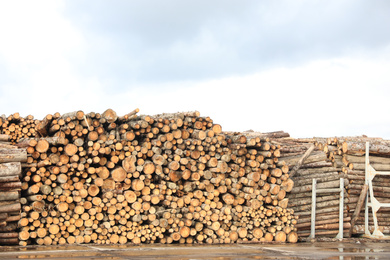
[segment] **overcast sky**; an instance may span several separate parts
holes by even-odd
[[[143,114],[197,110],[204,116],[209,116],[226,131],[244,131],[250,129],[262,132],[284,130],[294,137],[320,137],[365,135],[390,139],[390,0],[361,0],[231,1],[227,0],[207,1],[152,0],[142,1],[82,1],[78,0],[58,1],[0,1],[0,114],[8,115],[18,111],[23,117],[31,114],[40,120],[48,113],[63,113],[77,110],[101,112],[110,107],[122,115],[136,108]]]

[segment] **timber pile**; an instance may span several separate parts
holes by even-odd
[[[20,117],[20,113],[15,113],[7,117],[4,115],[0,115],[0,133],[10,136],[9,141],[13,144],[18,143],[20,139],[25,138],[31,138],[36,136],[37,134],[35,129],[36,125],[40,120],[34,120],[34,116],[30,115],[24,118]]]
[[[286,138],[275,138],[270,142],[281,146],[280,153],[280,158],[281,164],[286,164],[290,169],[290,177],[294,182],[294,187],[287,196],[289,200],[289,207],[294,210],[295,215],[299,216],[296,227],[298,230],[298,235],[303,238],[310,236],[311,214],[312,188],[312,179],[317,179],[317,189],[328,188],[339,188],[340,184],[339,178],[347,178],[342,172],[342,169],[333,164],[318,142],[324,140],[319,138],[302,139]],[[324,193],[317,194],[316,215],[316,236],[336,236],[339,228],[339,193]],[[344,231],[348,232],[350,225],[350,218],[347,213],[347,206],[345,206],[344,221]],[[345,179],[345,194],[348,187],[348,179]],[[345,195],[345,204],[351,200]]]
[[[381,138],[371,138],[364,136],[358,137],[340,137],[330,138],[319,144],[327,153],[329,159],[340,169],[342,173],[346,175],[349,181],[348,191],[349,201],[347,204],[349,213],[352,218],[352,234],[364,234],[364,206],[358,204],[359,198],[361,194],[366,194],[365,181],[365,148],[366,142],[370,142],[369,150],[370,152],[370,164],[378,171],[390,171],[390,142]],[[380,203],[390,203],[390,178],[386,176],[378,176],[373,179],[374,195]],[[381,208],[377,213],[379,228],[384,233],[390,233],[389,226],[390,208]],[[369,224],[371,231],[373,226],[372,213],[370,208],[370,219]],[[357,212],[354,211],[357,207]]]
[[[279,161],[280,146],[270,143],[270,138],[258,133],[224,133],[220,126],[207,117],[200,117],[199,112],[192,112],[156,115],[137,115],[138,109],[120,118],[110,109],[101,114],[95,113],[85,114],[81,111],[59,115],[48,115],[35,127],[41,138],[19,140],[18,146],[27,148],[28,158],[24,168],[22,184],[22,208],[19,237],[21,245],[31,244],[100,243],[230,243],[252,241],[296,242],[298,237],[294,225],[296,221],[293,211],[287,207],[286,195],[294,186],[288,174],[289,168]]]
[[[9,144],[10,136],[0,134],[0,245],[19,244],[18,233],[18,227],[17,225],[20,218],[21,203],[20,202],[20,190],[21,186],[20,177],[22,170],[21,163],[27,159],[27,155],[25,149],[19,149],[15,146]]]

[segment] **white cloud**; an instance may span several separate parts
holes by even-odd
[[[56,59],[62,59],[64,54],[68,55],[75,51],[75,48],[82,43],[82,39],[78,32],[74,29],[68,21],[64,19],[60,13],[62,6],[61,1],[4,1],[0,3],[0,33],[2,37],[0,44],[1,56],[10,64],[17,66],[22,63],[26,64],[27,69],[32,69],[27,66],[45,66],[54,61],[61,63]]]
[[[390,66],[390,62],[379,62],[375,60],[364,60],[344,58],[313,61],[300,67],[290,68],[279,68],[265,71],[245,76],[238,76],[194,83],[185,82],[166,85],[162,84],[155,86],[156,91],[152,92],[146,90],[149,86],[140,86],[122,94],[117,103],[118,113],[123,114],[137,107],[141,109],[140,113],[149,114],[195,110],[199,110],[202,116],[209,116],[217,123],[221,124],[224,130],[242,131],[250,129],[263,132],[281,130],[287,131],[294,137],[332,136],[355,135],[366,134],[370,136],[380,136],[390,138],[390,130],[381,127],[390,125],[390,119],[379,115],[390,113],[390,108],[387,104],[386,100],[389,96],[390,77],[387,76],[387,70]]]
[[[0,101],[3,109],[2,113],[12,113],[17,111],[26,114],[32,114],[41,119],[46,113],[53,113],[64,108],[71,109],[75,106],[81,106],[75,96],[83,94],[82,88],[90,88],[88,81],[78,77],[77,73],[72,69],[72,60],[76,57],[81,59],[85,44],[82,36],[73,25],[60,14],[63,7],[63,1],[2,1],[0,5],[0,33],[1,37],[0,46],[0,62],[5,64],[9,81],[0,85],[1,96]]]
[[[241,9],[238,16],[228,8],[219,16],[208,10],[208,21],[187,19],[189,28],[179,25],[171,32],[168,20],[158,35],[153,34],[154,22],[143,16],[142,9],[136,9],[139,18],[132,18],[132,26],[140,19],[146,22],[150,39],[157,39],[163,34],[169,41],[154,41],[151,49],[142,45],[132,49],[132,41],[138,41],[127,34],[126,13],[123,9],[117,22],[113,16],[117,11],[114,6],[96,28],[94,24],[85,27],[77,23],[85,14],[86,9],[78,14],[78,19],[63,16],[68,2],[62,1],[2,1],[0,5],[0,114],[19,112],[23,115],[32,114],[37,118],[42,118],[45,114],[58,112],[63,113],[80,109],[86,112],[101,112],[110,107],[122,115],[138,107],[142,114],[199,110],[202,116],[209,116],[225,130],[243,131],[249,129],[260,131],[285,130],[295,137],[355,135],[363,134],[390,138],[390,123],[388,101],[390,95],[388,69],[390,65],[390,46],[383,47],[387,37],[369,38],[373,45],[367,44],[358,37],[333,39],[332,32],[326,31],[326,23],[320,19],[306,25],[306,18],[293,19],[302,12],[312,19],[314,15],[306,5],[291,5],[292,11],[290,16],[284,16],[285,12],[281,9],[273,16],[276,6],[259,5],[257,10],[248,11],[250,6]],[[99,26],[108,21],[119,23],[119,29],[108,27],[101,31]],[[100,6],[88,19],[99,19],[105,5]],[[342,24],[338,32],[348,32],[350,24]],[[358,3],[354,14],[360,14],[362,7]],[[339,22],[346,18],[337,10]],[[323,33],[317,29],[315,24],[322,24]],[[335,9],[332,4],[323,16]],[[370,28],[375,29],[375,24],[387,24],[374,21]],[[284,27],[290,20],[293,26]],[[324,46],[333,52],[322,51]],[[191,30],[181,37],[186,28]],[[314,36],[309,33],[313,30],[317,30]],[[167,12],[159,18],[167,18]],[[347,6],[354,4],[345,0]],[[327,39],[323,44],[322,35]],[[305,46],[310,46],[308,53]],[[147,80],[142,80],[141,73]]]

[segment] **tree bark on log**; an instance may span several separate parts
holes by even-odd
[[[26,150],[22,149],[0,149],[0,163],[15,162],[26,162],[27,160],[27,155]]]
[[[21,206],[19,202],[15,203],[6,205],[0,205],[0,213],[5,212],[12,212],[19,211],[21,208]]]
[[[0,177],[9,176],[17,176],[21,175],[22,170],[21,167],[21,163],[19,162],[7,162],[9,163],[4,163],[0,164]]]
[[[0,141],[3,142],[8,142],[10,140],[10,136],[5,134],[0,134]]]
[[[366,143],[364,142],[358,142],[345,141],[342,145],[342,149],[343,153],[355,155],[361,155],[365,154],[366,147]],[[388,143],[382,142],[370,142],[369,146],[369,150],[370,154],[386,155],[390,155],[390,146]]]
[[[349,237],[353,236],[352,235],[353,228],[358,218],[364,203],[364,201],[365,201],[368,189],[368,185],[365,184],[363,187],[356,205],[356,207],[352,217],[350,230],[349,231]]]
[[[295,175],[295,174],[300,168],[305,161],[310,155],[310,154],[314,151],[315,147],[313,144],[304,154],[302,157],[295,165],[291,170],[289,174],[291,178],[292,177]]]

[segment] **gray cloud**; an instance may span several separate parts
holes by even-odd
[[[113,82],[119,86],[140,82],[161,82],[183,80],[197,80],[248,73],[265,68],[294,65],[314,59],[335,57],[348,53],[361,52],[382,47],[390,44],[390,15],[390,5],[388,1],[354,1],[310,1],[302,2],[280,1],[198,1],[194,2],[180,1],[96,1],[92,2],[68,1],[66,13],[73,23],[81,29],[87,41],[88,47],[84,63],[79,65],[84,74],[95,75]]]

